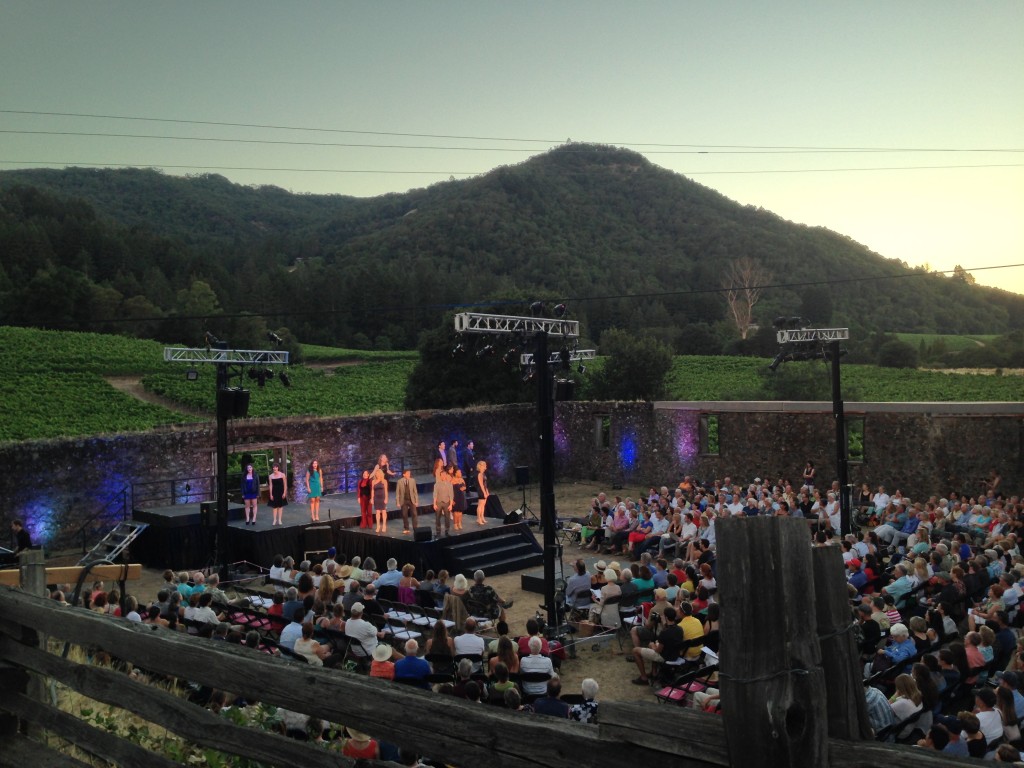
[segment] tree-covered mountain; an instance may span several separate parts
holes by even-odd
[[[412,348],[421,330],[436,327],[449,307],[491,302],[488,311],[517,313],[532,298],[566,298],[591,340],[612,327],[648,332],[683,352],[707,351],[736,335],[720,288],[731,263],[745,256],[770,276],[753,316],[762,325],[777,315],[804,315],[816,322],[849,326],[865,338],[869,332],[1002,333],[1024,325],[1024,296],[969,284],[965,278],[934,276],[880,256],[838,233],[788,222],[766,210],[738,204],[684,177],[657,167],[635,152],[603,146],[569,144],[517,165],[498,168],[480,177],[369,199],[324,195],[296,195],[275,187],[244,187],[218,176],[172,177],[153,170],[20,170],[0,174],[0,323],[115,331],[192,342],[206,329],[238,341],[269,327],[286,328],[307,343]]]

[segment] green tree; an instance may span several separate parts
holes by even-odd
[[[635,337],[621,329],[609,329],[601,335],[599,349],[606,358],[603,367],[593,375],[590,388],[595,399],[622,400],[655,400],[664,395],[666,378],[672,363],[672,351],[664,344],[649,336]]]
[[[449,317],[444,326],[422,333],[418,347],[420,358],[409,377],[405,400],[406,408],[411,410],[427,408],[459,408],[474,405],[527,402],[535,398],[536,383],[524,383],[517,363],[518,353],[507,355],[510,343],[507,339],[504,343],[482,337],[457,339]],[[478,355],[489,343],[494,351]],[[503,362],[503,357],[509,357],[510,363]],[[459,351],[453,352],[460,345],[464,348]]]
[[[901,368],[916,368],[918,364],[918,353],[914,346],[898,339],[885,342],[878,350],[878,365],[882,367]]]

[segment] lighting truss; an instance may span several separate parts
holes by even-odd
[[[849,339],[849,328],[842,328],[805,329],[787,329],[777,331],[777,342],[781,344],[819,341],[824,342],[843,341]]]
[[[551,336],[575,338],[579,336],[579,322],[574,320],[538,317],[511,316],[475,313],[459,313],[454,319],[456,332],[461,333],[524,334],[532,334],[544,332]]]
[[[596,358],[596,350],[573,350],[569,352],[569,362],[588,360]],[[520,355],[520,364],[523,366],[529,366],[533,364],[534,360],[534,355],[530,353],[525,353]],[[562,352],[551,352],[548,357],[549,364],[558,364],[563,361]]]
[[[232,349],[164,347],[164,360],[171,362],[206,363],[220,363],[238,365],[257,365],[261,366],[276,365],[287,365],[289,361],[289,352],[277,350],[248,350]]]

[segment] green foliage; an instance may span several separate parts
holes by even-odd
[[[276,375],[261,388],[256,381],[245,377],[241,385],[250,390],[249,417],[264,417],[303,415],[326,416],[398,411],[402,409],[406,383],[414,365],[407,360],[341,366],[333,371],[296,367],[286,369],[292,386],[285,388]],[[192,383],[186,380],[179,366],[168,365],[164,372],[144,377],[143,384],[147,390],[187,407],[213,414],[215,409],[215,374],[213,369],[200,371],[200,379]]]
[[[408,409],[465,407],[473,405],[527,402],[535,398],[536,384],[522,382],[518,364],[519,352],[511,353],[509,364],[502,360],[514,342],[510,338],[501,346],[499,341],[480,338],[473,340],[456,338],[451,322],[433,330],[422,334],[419,347],[420,359],[409,374],[404,406]],[[481,356],[476,353],[488,344],[493,345],[493,352]],[[465,347],[465,351],[452,353],[458,343]]]
[[[591,391],[596,399],[619,400],[656,400],[662,397],[666,388],[666,378],[672,365],[672,351],[663,343],[649,336],[638,338],[623,330],[611,329],[602,333],[600,348],[606,359],[602,368],[592,374]]]
[[[0,322],[117,331],[198,345],[206,329],[236,344],[283,324],[304,341],[363,349],[414,348],[421,330],[441,324],[445,306],[488,299],[529,301],[540,293],[556,296],[649,297],[594,299],[574,307],[589,339],[615,327],[652,336],[682,353],[714,352],[707,331],[688,339],[691,324],[722,327],[726,304],[717,292],[723,264],[748,254],[771,272],[797,282],[821,281],[822,286],[766,289],[754,313],[762,328],[776,315],[800,312],[817,321],[851,326],[862,339],[871,331],[1002,333],[1024,325],[1024,297],[971,284],[966,274],[948,279],[877,256],[846,237],[823,229],[795,225],[763,209],[738,205],[706,187],[655,166],[634,152],[603,146],[573,144],[472,179],[363,200],[327,195],[296,195],[271,187],[244,187],[212,174],[181,178],[149,170],[38,169],[0,172]],[[729,349],[739,355],[768,354],[767,349],[743,344]],[[835,292],[823,285],[856,278]]]
[[[360,350],[321,346],[309,344],[302,344],[301,347],[305,363],[357,362],[366,361],[419,360],[419,353],[414,350]]]
[[[897,339],[884,343],[878,350],[878,365],[887,368],[916,368],[918,360],[917,349],[909,343]]]

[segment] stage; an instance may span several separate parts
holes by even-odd
[[[204,527],[200,504],[184,504],[133,510],[133,520],[150,524],[131,548],[131,559],[151,568],[195,569],[227,563],[246,561],[269,569],[276,553],[315,561],[326,559],[326,550],[333,545],[341,557],[372,557],[381,571],[389,557],[393,557],[401,564],[412,563],[421,575],[428,569],[471,574],[478,567],[491,575],[537,565],[541,560],[541,547],[526,522],[505,523],[505,516],[488,515],[486,525],[477,524],[475,512],[463,515],[464,530],[433,540],[435,517],[431,506],[419,507],[420,537],[429,532],[429,540],[416,541],[416,531],[404,536],[400,510],[389,509],[388,532],[380,534],[359,527],[361,516],[356,494],[329,494],[322,499],[319,524],[310,521],[308,505],[291,503],[283,510],[283,525],[272,526],[272,508],[261,504],[258,508],[255,525],[245,525],[243,506],[229,504],[227,535],[223,554],[216,553],[216,527]]]

